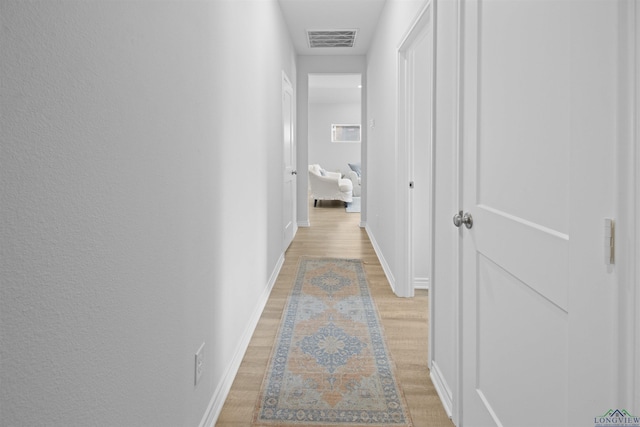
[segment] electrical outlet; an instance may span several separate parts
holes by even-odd
[[[195,355],[195,381],[194,385],[197,385],[202,375],[204,368],[204,346],[205,344],[204,341],[198,350]]]

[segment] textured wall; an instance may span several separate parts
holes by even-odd
[[[0,425],[116,426],[133,425],[197,426],[222,381],[281,253],[281,178],[280,81],[282,68],[295,80],[294,58],[277,2],[184,2],[165,1],[95,2],[53,1],[36,2],[4,1],[0,4],[0,141],[0,218],[0,281]],[[193,383],[194,353],[203,341],[205,345],[205,375],[196,388]],[[231,32],[239,38],[230,46]],[[236,32],[241,21],[244,34]]]

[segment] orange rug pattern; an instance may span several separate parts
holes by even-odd
[[[254,426],[300,425],[311,426],[413,426],[401,388],[394,374],[395,369],[386,346],[378,314],[370,294],[361,260],[314,258],[303,258],[300,263],[294,287],[286,305],[272,356],[263,383],[254,418]]]

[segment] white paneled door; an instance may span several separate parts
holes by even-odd
[[[615,146],[617,4],[611,1],[529,0],[515,1],[481,0],[462,2],[461,96],[462,200],[459,234],[462,242],[461,283],[461,426],[543,426],[593,425],[593,417],[615,407],[615,351],[587,348],[589,338],[608,348],[615,348],[615,281],[602,256],[603,218],[613,214],[615,186],[614,160]]]
[[[283,71],[282,78],[282,115],[283,137],[283,251],[286,250],[292,241],[297,229],[296,218],[296,185],[297,179],[294,129],[295,117],[293,90],[292,84]]]

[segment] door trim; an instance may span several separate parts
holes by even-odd
[[[459,144],[462,129],[460,108],[461,86],[460,71],[461,47],[461,0],[453,0],[448,13],[439,11],[439,2],[433,2],[433,50],[434,54],[433,67],[433,130],[432,159],[431,214],[430,235],[435,236],[437,214],[453,215],[461,205],[460,179],[461,163]],[[451,283],[447,283],[452,292],[452,305],[444,308],[451,311],[452,346],[449,350],[453,359],[453,368],[450,379],[444,376],[434,356],[436,347],[436,333],[441,326],[436,324],[434,316],[438,307],[442,308],[443,302],[436,303],[439,299],[439,287],[435,277],[439,267],[436,263],[436,242],[432,240],[430,249],[431,261],[429,299],[429,311],[430,315],[428,353],[431,380],[447,414],[452,420],[454,425],[459,425],[460,413],[460,379],[461,361],[459,356],[460,340],[460,296],[460,243],[456,233],[456,238],[452,242],[452,258]],[[442,155],[437,149],[445,142],[436,140],[441,120],[440,115],[452,118],[447,123],[451,128],[451,153],[456,169],[450,176],[451,181],[451,199],[456,203],[455,210],[450,206],[437,206],[436,193],[440,184],[437,180],[435,165],[442,163]],[[451,98],[451,106],[445,111],[438,111],[439,83],[440,79],[438,71],[441,67],[453,74],[450,91],[442,97]],[[440,63],[441,54],[438,49],[440,32],[450,32],[451,42],[444,48],[451,49],[451,58],[447,61]],[[453,223],[447,222],[447,226],[454,227]],[[453,173],[457,176],[454,182]]]
[[[413,280],[414,276],[413,255],[413,220],[412,216],[413,208],[413,199],[410,194],[409,183],[413,177],[410,168],[410,161],[413,144],[412,138],[413,126],[411,119],[413,110],[412,101],[412,82],[408,75],[406,52],[410,45],[425,29],[431,37],[432,49],[432,55],[430,63],[431,73],[431,115],[432,125],[430,131],[430,137],[432,142],[434,137],[435,87],[435,43],[433,3],[429,0],[417,15],[398,45],[397,52],[397,81],[398,85],[396,122],[397,126],[396,145],[396,158],[397,174],[396,181],[398,192],[396,204],[397,225],[396,258],[397,262],[395,290],[396,296],[407,297],[414,297],[414,291]],[[432,143],[430,168],[431,188],[433,184],[433,145]],[[429,212],[433,209],[431,197],[432,191],[429,191]],[[429,268],[429,282],[431,279],[432,264]]]
[[[619,10],[620,27],[619,71],[618,140],[616,165],[618,184],[621,196],[617,199],[615,265],[618,290],[618,335],[619,355],[617,401],[619,405],[634,414],[640,413],[640,329],[637,325],[640,321],[640,265],[637,260],[640,253],[640,228],[636,222],[640,214],[640,149],[638,144],[640,136],[640,60],[640,9],[634,0],[621,3]],[[631,236],[631,240],[625,241],[624,236]]]
[[[281,109],[282,113],[281,120],[281,125],[284,133],[285,115],[285,94],[289,91],[291,98],[290,112],[291,130],[292,170],[292,174],[296,169],[297,161],[297,157],[296,120],[296,95],[291,81],[285,71],[282,69],[281,90],[282,102]],[[283,226],[282,235],[282,252],[285,252],[295,237],[298,229],[297,214],[297,177],[292,178],[293,184],[292,195],[291,193],[292,215],[291,221],[292,233],[291,240],[287,242],[286,228],[284,223],[286,214],[283,208],[282,217],[282,222]],[[285,171],[286,167],[283,153],[281,156],[282,162],[281,170]],[[284,205],[285,195],[283,192],[281,205]],[[283,140],[285,136],[283,132]]]
[[[637,220],[640,216],[640,6],[634,1],[630,1],[631,13],[629,15],[633,16],[630,31],[633,46],[631,50],[635,61],[631,68],[635,77],[635,95],[632,106],[634,116],[633,123],[633,132],[630,149],[635,150],[635,164],[630,177],[633,182],[629,200],[631,204],[633,214],[632,218]],[[640,271],[640,263],[637,258],[640,254],[640,226],[632,221],[635,231],[635,251],[629,254],[629,259],[634,264],[632,268],[632,279],[634,284],[635,300],[635,318],[626,319],[633,325],[635,347],[633,351],[633,390],[631,398],[634,414],[640,413],[640,326]]]
[[[456,75],[455,98],[456,108],[455,147],[457,184],[455,197],[458,203],[458,212],[463,208],[462,191],[462,167],[463,117],[463,100],[464,40],[465,36],[464,23],[464,0],[456,0],[456,22],[457,30],[455,71]],[[461,425],[463,399],[462,392],[462,375],[463,363],[461,351],[462,345],[462,312],[463,308],[462,293],[463,284],[462,279],[462,240],[458,237],[455,242],[456,252],[457,276],[455,286],[455,302],[454,329],[456,336],[454,341],[455,373],[454,383],[455,387],[452,405],[452,420],[456,426]]]

